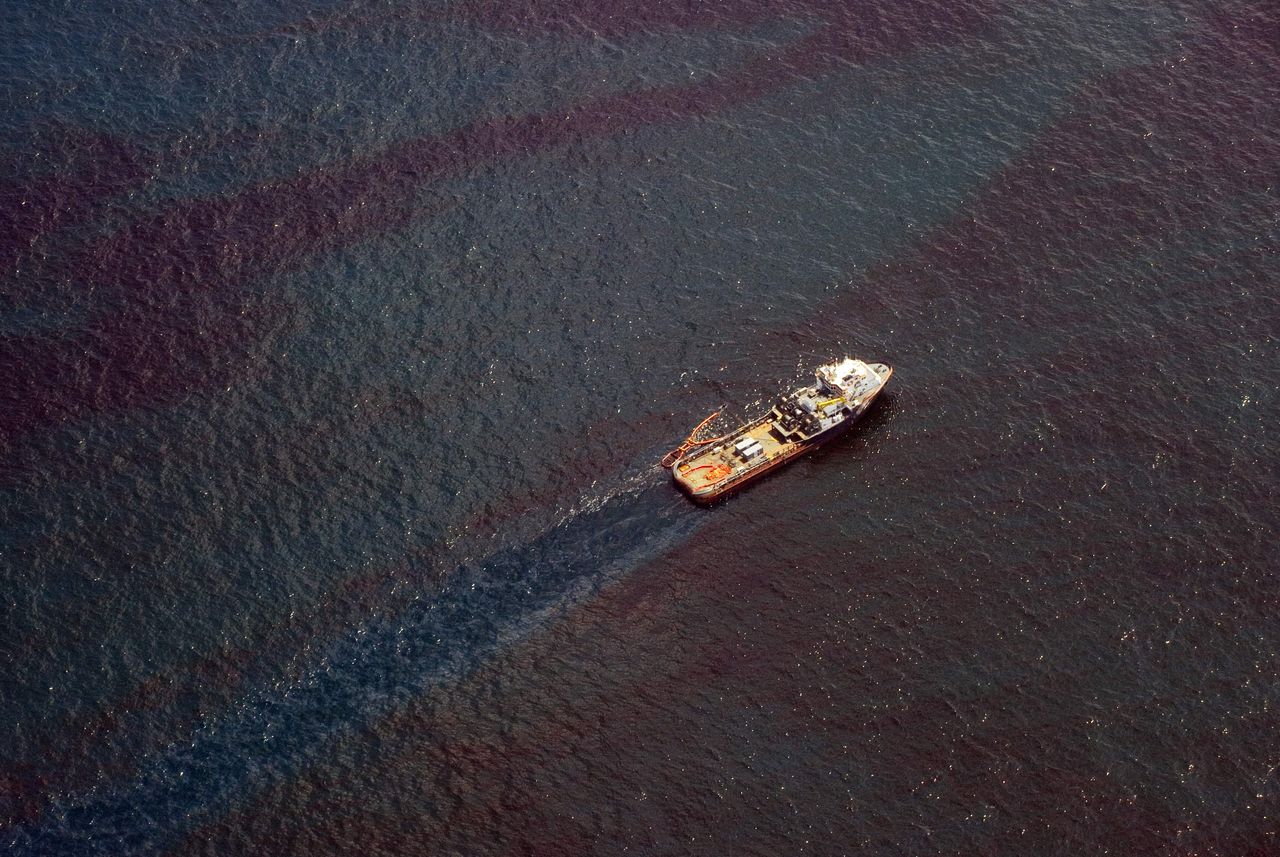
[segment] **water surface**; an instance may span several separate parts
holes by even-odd
[[[356,3],[35,5],[13,10],[0,56],[0,555],[5,663],[0,716],[0,842],[19,854],[925,854],[1268,854],[1280,805],[1275,536],[1280,236],[1280,16],[1271,4],[790,2],[612,4],[569,0]],[[848,437],[709,511],[684,502],[654,463],[711,409],[748,416],[820,362],[847,353],[895,365],[891,392]]]

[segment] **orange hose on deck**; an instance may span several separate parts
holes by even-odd
[[[682,472],[682,475],[687,476],[698,471],[706,469],[710,471],[706,476],[705,485],[711,485],[717,483],[732,473],[733,468],[727,465],[720,463],[702,465],[691,468]]]
[[[703,446],[723,440],[730,435],[726,434],[707,439],[698,439],[696,435],[722,412],[718,410],[700,422],[680,445],[665,455],[660,463],[666,468],[671,468],[687,453],[695,447]]]

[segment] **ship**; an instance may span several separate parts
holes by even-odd
[[[700,436],[719,415],[718,411],[701,422],[679,447],[666,454],[661,464],[671,469],[675,483],[696,502],[709,503],[739,489],[801,455],[841,435],[859,419],[882,392],[893,372],[889,365],[848,358],[817,368],[815,383],[783,395],[765,415],[726,434],[714,437]]]

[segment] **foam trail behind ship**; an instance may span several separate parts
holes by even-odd
[[[625,480],[622,489],[588,497],[550,529],[524,545],[501,548],[484,559],[456,566],[435,592],[418,596],[390,618],[370,621],[323,648],[302,680],[274,687],[255,688],[230,713],[198,730],[191,741],[171,746],[141,765],[139,773],[127,782],[106,782],[86,792],[59,796],[39,821],[9,831],[1,841],[6,849],[36,854],[113,854],[162,851],[190,829],[262,789],[301,770],[341,736],[386,716],[430,687],[457,679],[503,647],[517,642],[634,567],[688,538],[704,518],[650,469]]]

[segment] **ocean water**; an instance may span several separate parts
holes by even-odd
[[[1280,854],[1280,448],[1280,9],[1273,2],[924,2],[480,0],[162,4],[29,3],[6,9],[0,59],[0,846],[11,855],[321,855]],[[655,462],[710,410],[748,417],[822,361],[848,353],[895,366],[890,391],[848,436],[709,510],[683,500]]]

